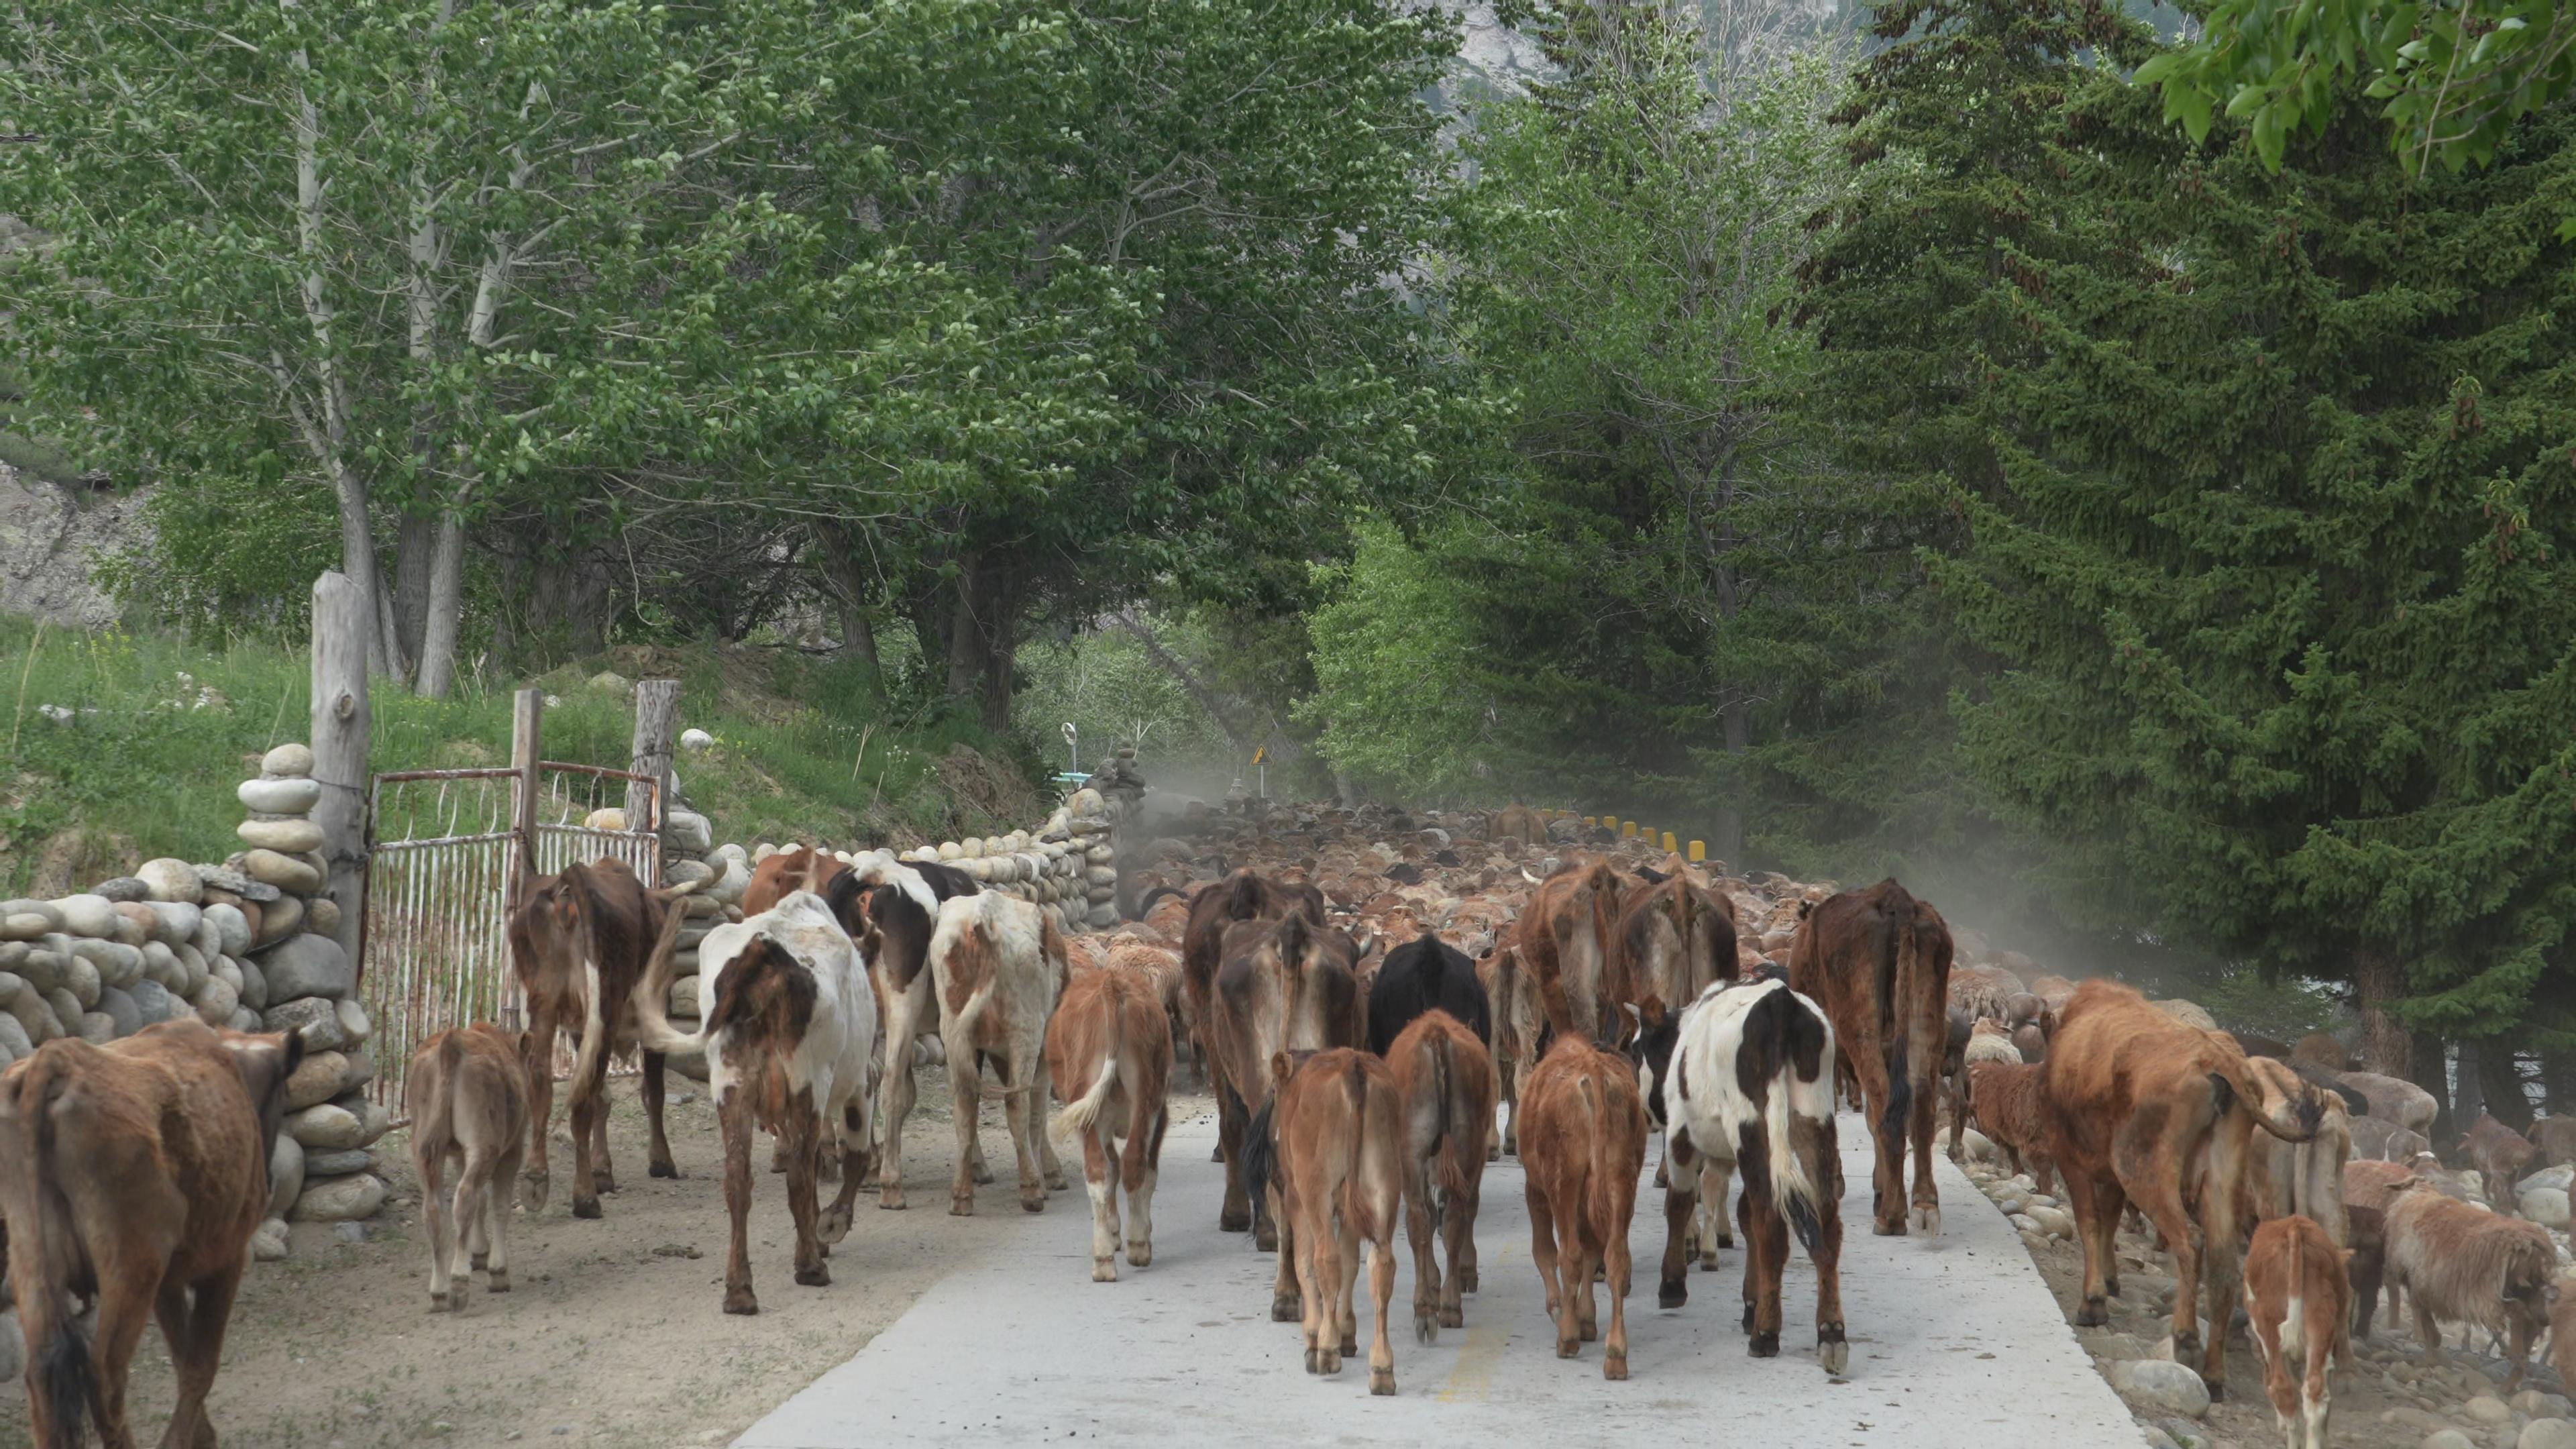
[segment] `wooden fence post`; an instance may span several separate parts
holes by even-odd
[[[514,912],[524,898],[528,883],[539,873],[536,828],[542,780],[541,723],[545,699],[541,689],[524,687],[514,694],[512,766],[517,772],[512,828],[515,838],[515,856],[509,884],[508,909]]]
[[[340,908],[336,937],[362,975],[371,779],[368,754],[370,723],[367,668],[374,629],[374,602],[353,581],[335,570],[318,576],[311,595],[312,617],[310,746],[315,760],[314,777],[324,788],[310,818],[323,830],[322,854],[327,868],[322,892]]]
[[[635,692],[635,715],[630,770],[659,781],[659,788],[653,792],[655,809],[648,819],[646,792],[639,784],[630,784],[626,804],[627,825],[630,830],[658,830],[665,821],[670,807],[670,777],[676,730],[676,712],[681,682],[670,679],[639,680]]]

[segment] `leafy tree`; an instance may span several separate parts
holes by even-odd
[[[2364,1004],[2374,1067],[2407,1069],[2407,1024],[2455,1037],[2506,1032],[2529,1011],[2576,919],[2576,752],[2563,725],[2576,701],[2576,569],[2565,528],[2576,493],[2570,345],[2548,323],[2576,283],[2569,246],[2552,239],[2572,166],[2576,115],[2555,107],[2514,127],[2487,173],[2407,182],[2403,162],[2357,137],[2365,119],[2346,109],[2317,141],[2294,140],[2277,175],[2248,151],[2186,145],[2159,126],[2151,98],[2061,60],[2062,104],[2031,130],[2039,175],[2062,178],[2030,216],[2074,221],[2003,236],[1975,308],[2010,350],[1966,353],[1943,423],[1991,465],[1953,474],[1974,537],[1963,557],[1935,559],[1934,574],[1965,633],[2005,668],[1957,700],[1963,753],[2001,811],[2053,843],[2059,877],[2095,903],[2130,902],[2137,925],[2268,970],[2353,982]],[[2021,25],[2026,6],[1956,6],[1964,34]],[[1937,81],[1915,98],[1941,107]]]

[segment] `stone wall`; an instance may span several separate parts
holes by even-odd
[[[245,849],[217,865],[163,858],[62,899],[0,901],[0,1068],[60,1035],[103,1043],[184,1015],[240,1031],[302,1031],[309,1057],[288,1083],[289,1113],[273,1159],[270,1216],[253,1242],[260,1258],[284,1256],[287,1221],[343,1221],[373,1216],[387,1191],[368,1150],[390,1125],[389,1115],[362,1091],[376,1070],[366,1046],[372,1025],[354,997],[354,967],[335,939],[339,907],[323,895],[322,831],[308,817],[321,796],[308,747],[289,743],[267,753],[258,776],[236,790],[247,815],[237,830]]]

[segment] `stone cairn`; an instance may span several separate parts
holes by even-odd
[[[373,1216],[386,1194],[367,1148],[389,1127],[389,1115],[363,1098],[375,1068],[365,1048],[371,1023],[353,997],[354,967],[337,941],[339,907],[319,893],[325,877],[322,830],[308,816],[321,797],[310,750],[300,742],[271,749],[236,795],[249,814],[236,831],[246,849],[216,866],[163,858],[61,900],[0,901],[0,1068],[59,1035],[103,1043],[190,1014],[219,1029],[303,1032],[309,1057],[288,1083],[290,1113],[272,1163],[271,1216],[254,1242],[261,1258],[285,1253],[285,1221],[345,1221]]]
[[[989,888],[1030,901],[1052,912],[1067,933],[1117,925],[1114,820],[1118,809],[1096,789],[1076,791],[1040,828],[921,846],[900,854],[898,859],[950,863]],[[663,831],[665,884],[697,884],[701,888],[687,899],[688,918],[678,937],[675,978],[667,1005],[677,1027],[692,1031],[701,1015],[699,943],[717,923],[741,919],[740,904],[756,864],[802,845],[711,845],[712,829],[704,816],[678,809],[669,814]],[[703,1081],[703,1061],[674,1057],[672,1068]],[[591,823],[619,827],[622,812],[594,812]],[[854,852],[834,851],[845,864],[857,858]]]

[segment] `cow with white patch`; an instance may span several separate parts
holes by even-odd
[[[1021,1207],[1029,1213],[1044,1211],[1047,1190],[1066,1186],[1039,1115],[1048,1089],[1043,1050],[1049,1019],[1070,975],[1065,944],[1051,917],[1032,904],[989,891],[943,901],[927,956],[941,1013],[941,1032],[952,1088],[959,1152],[951,1186],[951,1214],[973,1215],[973,1164],[983,1063],[990,1063],[1000,1075],[1005,1117],[1018,1165]]]
[[[1742,1176],[1741,1223],[1747,1242],[1744,1320],[1753,1357],[1777,1357],[1782,1320],[1781,1283],[1792,1228],[1818,1270],[1817,1362],[1838,1376],[1849,1361],[1839,1288],[1841,1169],[1833,1110],[1835,1039],[1831,1023],[1817,1003],[1775,979],[1714,985],[1674,1019],[1653,1002],[1640,1016],[1644,1032],[1633,1049],[1649,1113],[1667,1131],[1666,1245],[1658,1306],[1677,1309],[1687,1301],[1687,1242],[1701,1192],[1724,1193],[1726,1169]]]
[[[869,964],[884,1025],[884,1052],[876,1120],[881,1137],[879,1208],[898,1211],[907,1207],[902,1180],[902,1128],[917,1099],[911,1056],[915,1037],[938,1030],[941,1015],[926,962],[943,901],[979,895],[981,886],[956,868],[933,862],[904,863],[882,850],[860,855],[847,871],[830,878],[824,897]],[[992,1180],[978,1146],[969,1161],[975,1182]]]
[[[847,1236],[854,1197],[868,1167],[877,1006],[862,956],[822,897],[798,890],[766,912],[713,928],[701,942],[703,1023],[694,1035],[676,1031],[665,1010],[672,972],[668,954],[657,956],[650,988],[636,999],[643,1041],[653,1051],[704,1051],[725,1149],[725,1195],[732,1226],[723,1311],[733,1314],[757,1314],[746,1242],[754,1139],[760,1129],[779,1134],[786,1157],[790,1212],[796,1231],[795,1281],[813,1287],[830,1283],[824,1247]],[[818,1135],[827,1122],[837,1137],[842,1167],[841,1189],[829,1210],[817,1215]]]

